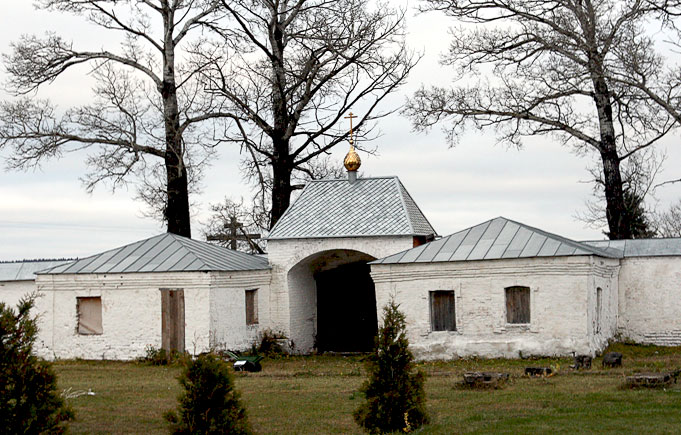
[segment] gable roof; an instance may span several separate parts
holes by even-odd
[[[397,177],[377,177],[373,178],[359,178],[351,184],[347,179],[323,180],[309,181],[298,198],[285,212],[269,234],[268,239],[318,238],[376,236],[417,235],[426,235],[437,234],[433,228]]]
[[[677,256],[681,255],[681,238],[654,238],[652,239],[637,239],[615,240],[582,241],[581,243],[617,254],[625,258],[633,257],[656,256]]]
[[[72,262],[39,272],[43,274],[68,274],[113,273],[164,272],[207,271],[233,271],[267,269],[269,268],[267,259],[169,233],[166,233]]]
[[[35,274],[39,271],[57,266],[69,262],[69,260],[25,260],[27,261],[5,262],[0,263],[0,281],[31,281],[35,279]]]
[[[519,258],[594,255],[611,258],[619,258],[618,255],[550,233],[502,217],[498,217],[491,220],[417,247],[374,261],[369,264],[394,264],[432,262],[446,262]]]

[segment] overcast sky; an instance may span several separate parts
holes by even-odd
[[[438,129],[422,135],[412,132],[408,120],[396,114],[380,122],[379,126],[384,135],[377,140],[378,156],[361,155],[363,174],[373,176],[397,175],[440,235],[446,235],[500,215],[576,240],[604,238],[601,230],[588,228],[574,217],[583,210],[591,191],[586,167],[591,157],[579,157],[547,138],[533,138],[520,152],[496,145],[493,132],[482,133],[474,131],[462,138],[456,148],[449,148],[442,133]],[[165,231],[161,224],[142,216],[143,205],[133,199],[134,189],[111,192],[104,185],[90,195],[84,191],[79,178],[86,170],[82,153],[49,162],[39,170],[25,173],[0,171],[0,260],[87,256]],[[86,44],[95,48],[107,43],[103,35],[81,19],[61,14],[36,12],[28,0],[10,1],[4,0],[0,29],[0,52],[9,53],[9,43],[24,33],[42,34],[50,29],[73,40],[75,48]],[[452,73],[438,64],[438,58],[447,46],[449,19],[434,14],[410,16],[408,43],[414,49],[424,53],[424,58],[414,71],[409,81],[389,103],[398,106],[423,83],[447,85]],[[250,196],[249,188],[240,178],[238,149],[224,147],[206,173],[201,194],[190,198],[197,205],[192,230],[194,238],[201,238],[201,222],[206,222],[209,204],[218,202],[226,196],[236,199]],[[62,108],[89,101],[90,92],[86,69],[79,69],[39,91],[39,96],[50,98]],[[674,170],[681,156],[677,136],[666,139],[668,158],[667,169],[661,178],[680,177]],[[658,190],[656,195],[661,208],[681,195],[680,187],[672,186]],[[340,161],[348,149],[342,145],[334,154]],[[0,81],[7,79],[2,71]],[[0,91],[0,98],[7,97]]]

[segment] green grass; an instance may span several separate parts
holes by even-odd
[[[624,353],[624,368],[602,369],[597,358],[592,370],[576,372],[569,369],[570,359],[506,360],[467,359],[448,362],[426,362],[418,366],[427,373],[426,392],[432,423],[417,432],[426,434],[471,433],[542,433],[617,432],[676,433],[681,425],[681,383],[666,390],[631,390],[622,388],[626,374],[644,371],[673,370],[681,367],[681,349],[618,344],[609,349]],[[361,433],[350,415],[363,398],[356,392],[365,377],[360,357],[311,356],[263,360],[263,373],[236,375],[236,386],[241,391],[253,428],[259,433],[335,433],[341,434]],[[92,390],[97,394],[69,399],[76,411],[77,420],[70,425],[72,433],[165,433],[167,428],[161,416],[163,412],[176,406],[176,398],[180,391],[176,378],[180,367],[147,366],[135,363],[67,361],[55,363],[61,389]],[[457,384],[464,372],[473,370],[511,372],[512,379],[503,389],[479,391],[458,388]],[[521,376],[526,366],[558,366],[558,375],[549,378],[529,379]]]

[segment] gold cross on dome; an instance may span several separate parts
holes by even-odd
[[[349,115],[344,117],[344,119],[349,119],[350,121],[350,138],[349,140],[350,144],[353,144],[353,121],[351,121],[355,118],[358,118],[351,112],[350,111]]]

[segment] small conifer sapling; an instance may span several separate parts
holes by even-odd
[[[31,310],[34,306],[36,295],[34,294],[22,299],[15,310],[0,301],[0,427],[3,433],[19,434],[44,433],[53,433],[57,434],[66,432],[68,421],[73,419],[74,415],[58,392],[56,375],[48,362],[34,355],[33,346],[37,337],[38,329],[36,317],[31,315]]]
[[[385,433],[397,431],[406,432],[416,429],[429,421],[425,408],[424,373],[415,370],[413,364],[414,356],[408,348],[409,343],[406,334],[406,322],[405,315],[399,311],[399,305],[392,299],[383,309],[383,323],[378,332],[375,349],[367,363],[368,378],[360,389],[366,399],[354,413],[354,418],[357,423],[370,433]]]
[[[175,434],[230,434],[239,435],[252,433],[245,410],[240,401],[239,394],[235,389],[233,379],[227,363],[214,354],[202,354],[194,361],[189,361],[178,379],[184,391],[178,397],[179,404],[177,412],[169,411],[163,416],[171,423],[171,432]]]

